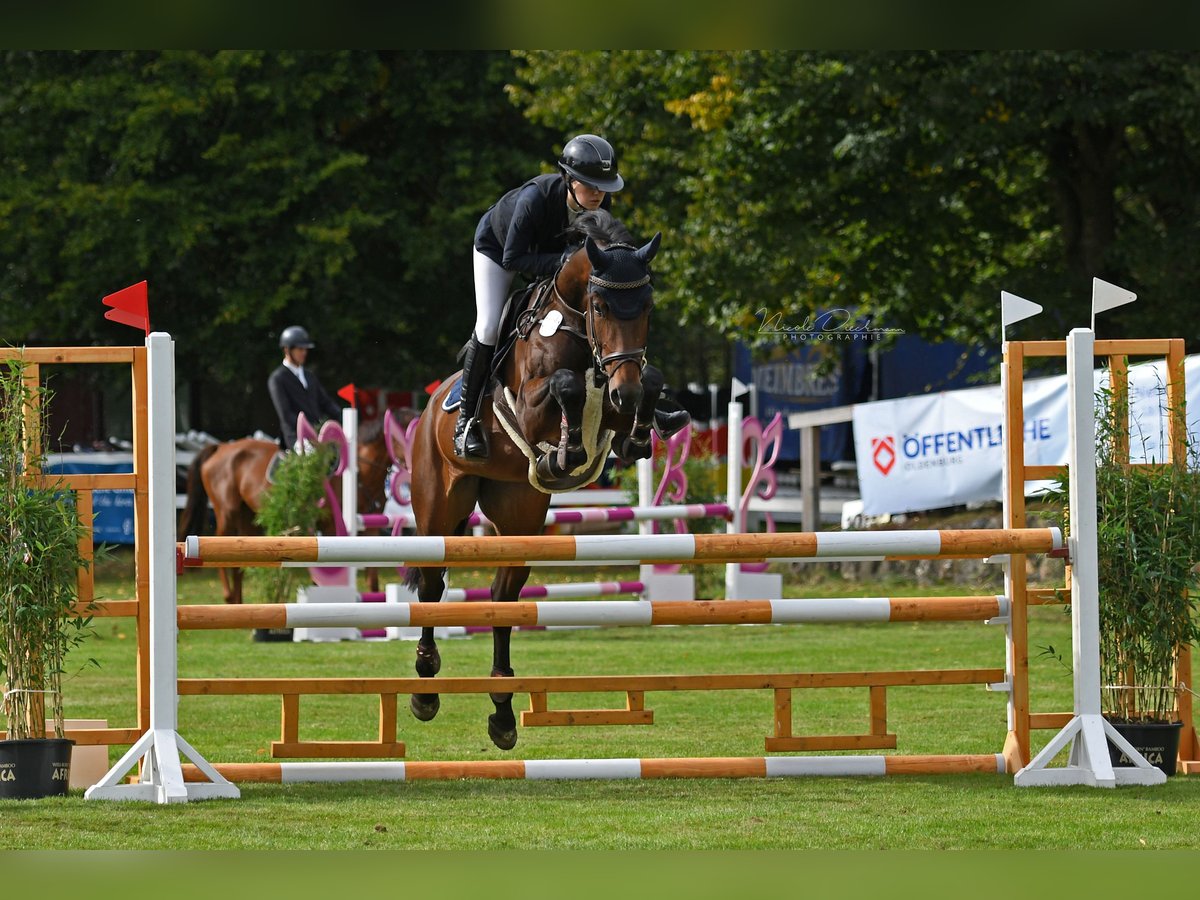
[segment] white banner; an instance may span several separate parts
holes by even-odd
[[[1002,397],[999,385],[856,405],[852,413],[858,473],[864,515],[897,514],[1000,499],[1003,460]],[[1024,444],[1026,465],[1065,465],[1067,458],[1067,410],[1066,377],[1027,379],[1024,386]],[[1134,461],[1161,460],[1166,431],[1165,400],[1165,360],[1131,367],[1131,457]],[[1188,430],[1193,435],[1200,433],[1200,355],[1186,359]],[[1096,370],[1097,389],[1108,382],[1105,370]],[[1034,494],[1043,483],[1028,483],[1025,492]]]

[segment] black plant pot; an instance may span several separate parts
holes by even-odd
[[[1115,729],[1119,733],[1154,766],[1160,769],[1168,776],[1176,775],[1178,753],[1182,723],[1111,722]],[[1127,756],[1110,742],[1109,749],[1111,763],[1115,767],[1128,767],[1133,765]]]
[[[70,778],[71,751],[75,741],[67,739],[50,738],[42,739],[0,740],[0,799],[32,799],[67,794]]]
[[[253,642],[293,642],[293,629],[289,628],[256,628],[253,632]]]

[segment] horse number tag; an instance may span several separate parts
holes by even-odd
[[[540,336],[549,337],[556,333],[563,320],[563,316],[561,312],[557,310],[551,310],[542,321],[539,330]]]

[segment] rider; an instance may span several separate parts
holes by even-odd
[[[455,428],[455,452],[462,457],[487,458],[488,448],[478,421],[481,394],[488,379],[493,352],[498,339],[499,318],[514,275],[518,271],[533,280],[555,273],[567,244],[565,233],[571,222],[584,210],[611,209],[611,193],[621,190],[624,184],[613,148],[603,137],[582,133],[567,142],[558,160],[558,173],[540,175],[507,193],[481,217],[475,234],[473,251],[477,320],[470,340],[464,349],[461,403]]]
[[[268,378],[268,389],[277,413],[282,434],[281,445],[285,451],[294,448],[297,442],[296,429],[298,414],[302,411],[314,426],[327,419],[340,419],[341,410],[335,400],[326,392],[315,373],[304,368],[309,349],[315,346],[305,328],[296,324],[284,329],[280,336],[279,344],[284,353],[282,363]]]

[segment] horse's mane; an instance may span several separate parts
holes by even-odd
[[[636,243],[633,236],[623,223],[606,210],[600,209],[592,211],[583,211],[565,231],[568,243],[582,245],[584,238],[589,237],[595,241],[607,244],[619,243],[630,245]]]

